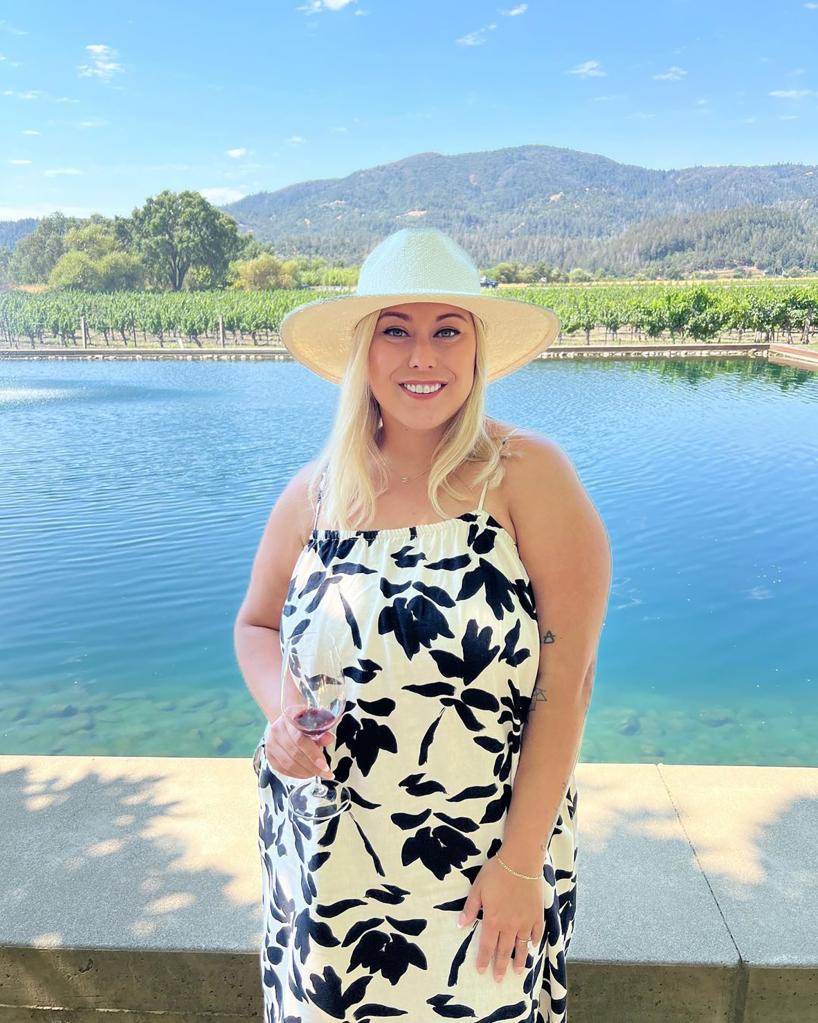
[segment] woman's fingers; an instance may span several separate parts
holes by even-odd
[[[315,741],[305,736],[285,718],[279,718],[272,730],[275,747],[270,752],[282,759],[289,758],[289,763],[281,769],[287,774],[291,774],[293,766],[303,772],[304,778],[327,772],[328,767],[322,749],[316,746]]]
[[[314,775],[327,772],[327,764],[323,753],[323,749],[318,746],[314,740],[306,736],[287,719],[285,723],[289,742],[288,748],[295,760],[310,774]]]
[[[499,930],[495,924],[486,918],[485,911],[482,920],[480,930],[480,938],[476,963],[477,973],[483,974],[495,953],[499,934]]]
[[[515,939],[514,948],[514,968],[518,974],[523,972],[528,954],[528,949],[529,941],[520,940],[519,934]]]
[[[499,930],[494,966],[494,977],[499,983],[504,977],[511,957],[515,952],[515,941],[517,937],[517,930]]]
[[[520,940],[519,928],[510,927],[504,929],[487,921],[485,915],[482,920],[480,941],[478,949],[476,965],[478,972],[482,974],[490,963],[494,961],[493,975],[496,982],[502,982],[509,964],[513,960],[515,970],[519,975],[524,969],[531,939]]]

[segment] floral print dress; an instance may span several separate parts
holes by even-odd
[[[301,782],[270,767],[260,740],[254,760],[259,794],[258,843],[262,867],[263,938],[260,956],[265,1023],[377,1023],[390,1018],[416,1023],[451,1020],[563,1023],[567,1018],[566,958],[575,916],[577,791],[572,773],[542,867],[545,886],[544,934],[538,946],[530,945],[522,975],[509,963],[502,981],[495,981],[491,962],[482,975],[475,969],[483,910],[470,927],[458,928],[457,920],[478,870],[500,847],[539,658],[539,633],[532,586],[511,534],[484,508],[485,485],[476,510],[435,523],[377,530],[313,529],[295,564],[281,619],[281,648],[307,627],[331,628],[343,651],[345,676],[353,683],[347,706],[324,753],[334,777],[349,789],[352,806],[335,818],[316,824],[298,820],[288,808],[288,788]]]

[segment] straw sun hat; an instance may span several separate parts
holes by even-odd
[[[487,380],[495,380],[523,366],[555,341],[561,325],[553,310],[515,299],[500,298],[481,294],[479,272],[468,253],[444,232],[432,227],[408,227],[388,235],[371,252],[361,266],[356,292],[309,302],[290,311],[281,321],[281,339],[293,358],[323,378],[340,384],[351,352],[354,326],[363,316],[380,308],[411,302],[438,302],[465,308],[480,318],[486,328]]]

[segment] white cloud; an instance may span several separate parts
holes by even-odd
[[[779,115],[779,119],[784,120],[792,120],[799,119],[799,115],[791,114],[785,114],[783,115]]]
[[[567,71],[566,73],[578,75],[582,77],[593,77],[604,76],[608,73],[602,69],[599,61],[593,60],[588,60]]]
[[[243,190],[238,188],[220,187],[208,188],[198,189],[199,193],[209,202],[218,206],[222,206],[242,199],[247,193]]]
[[[38,100],[40,99],[49,100],[59,103],[75,103],[80,102],[76,99],[72,99],[68,97],[54,97],[40,90],[17,91],[9,89],[4,89],[2,95],[13,97],[27,101]]]
[[[15,91],[10,89],[3,90],[3,95],[10,96],[29,101],[32,100],[36,100],[45,96],[45,94],[40,90]]]
[[[809,96],[818,95],[815,90],[807,89],[789,89],[787,90],[775,90],[770,92],[769,95],[777,98],[792,99],[800,99]]]
[[[675,81],[679,80],[687,74],[686,70],[676,66],[672,66],[664,72],[653,75],[652,77],[657,80],[664,80]]]
[[[591,98],[593,102],[607,102],[625,98],[624,94],[609,94],[605,95],[601,95],[597,96]]]
[[[502,10],[500,11],[501,15],[512,17],[521,15],[525,13],[528,7],[527,3],[522,3],[507,11]]]
[[[226,150],[226,155],[233,159],[239,159],[243,157],[247,154],[247,149],[242,147],[240,148],[235,148]]]
[[[90,118],[76,123],[78,127],[84,129],[90,129],[108,126],[109,122],[99,118]]]
[[[41,135],[41,131],[30,129],[22,130],[22,134],[26,135],[35,136]]]
[[[481,45],[485,43],[486,39],[480,35],[480,30],[472,32],[458,38],[455,41],[458,45],[473,46]]]
[[[332,132],[339,133],[344,133],[348,131],[348,128],[344,126],[336,126],[331,129]]]
[[[8,161],[8,163],[15,166],[20,166],[29,165],[33,162],[28,159],[12,159]]]
[[[639,111],[641,112],[636,112],[629,115],[631,118],[640,119],[651,119],[655,117],[655,113],[648,113]]]
[[[484,44],[486,40],[483,33],[496,29],[496,23],[492,23],[477,30],[460,37],[455,40],[458,45],[475,46]]]
[[[805,4],[804,2],[804,7],[808,9],[818,9],[818,3],[814,2],[806,2]]]
[[[90,44],[85,47],[90,55],[91,64],[77,66],[80,77],[96,77],[106,80],[110,79],[113,75],[124,71],[124,67],[113,59],[118,55],[118,51],[104,44]]]
[[[308,0],[304,5],[295,8],[296,10],[303,11],[308,15],[320,13],[324,11],[330,11],[334,12],[342,10],[347,7],[350,3],[354,3],[358,0]]]
[[[49,177],[56,176],[76,176],[85,174],[82,170],[75,168],[52,168],[44,171],[44,175]]]
[[[292,144],[301,144],[307,140],[303,137],[298,135],[294,135],[285,140],[285,141]]]

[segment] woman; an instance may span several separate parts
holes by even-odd
[[[356,294],[302,305],[283,319],[282,338],[295,359],[341,387],[334,427],[320,456],[296,473],[270,513],[236,625],[236,652],[246,683],[269,720],[253,761],[258,775],[265,934],[260,954],[266,1023],[379,1020],[400,1015],[414,1023],[450,1018],[548,1023],[567,1020],[566,953],[574,930],[577,793],[573,774],[590,696],[610,580],[610,550],[605,528],[562,448],[538,434],[487,418],[484,409],[486,383],[518,368],[555,341],[560,323],[549,309],[480,294],[479,272],[461,246],[435,228],[407,228],[387,237],[362,265]],[[316,742],[293,729],[278,706],[282,648],[293,632],[319,620],[341,641],[352,694],[335,731]],[[351,808],[326,823],[308,825],[287,812],[288,786],[317,773],[344,783],[352,795]]]

